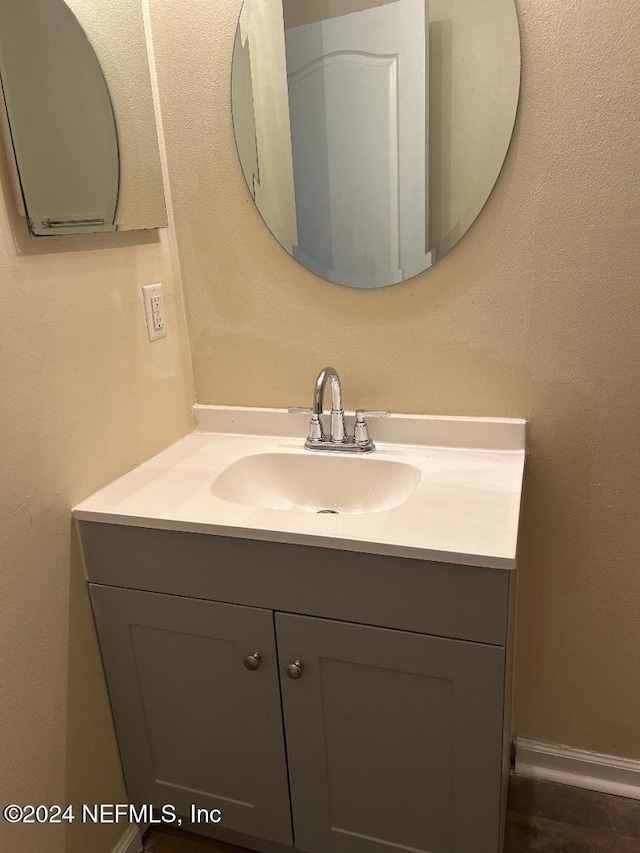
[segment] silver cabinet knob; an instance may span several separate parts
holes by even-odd
[[[258,670],[260,663],[261,655],[257,651],[252,654],[245,657],[243,661],[244,666],[247,670],[254,671]]]
[[[295,680],[301,678],[302,674],[302,669],[303,665],[301,659],[296,659],[293,663],[289,664],[286,668],[286,673],[288,677]]]

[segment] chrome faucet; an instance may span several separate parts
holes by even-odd
[[[334,367],[325,367],[319,374],[316,380],[312,408],[289,407],[289,413],[306,413],[311,415],[308,437],[305,442],[305,448],[309,450],[321,450],[351,452],[372,452],[376,447],[368,433],[365,416],[376,417],[390,417],[389,411],[370,412],[357,409],[354,436],[347,436],[342,399],[340,378]],[[331,408],[330,435],[326,435],[322,421],[325,391],[328,382],[331,387]]]
[[[312,424],[315,420],[320,424],[321,436],[322,432],[321,418],[324,408],[324,399],[327,382],[331,385],[331,411],[330,434],[329,440],[333,443],[346,443],[346,429],[342,404],[341,386],[339,376],[335,368],[325,367],[318,376],[315,385],[312,412]]]

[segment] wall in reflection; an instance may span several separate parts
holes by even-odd
[[[232,72],[232,91],[233,117],[241,163],[249,189],[262,215],[274,235],[289,254],[298,241],[294,193],[286,62],[281,0],[270,0],[266,2],[244,4],[237,29]]]
[[[284,25],[287,29],[352,13],[394,2],[396,0],[312,0],[302,3],[297,0],[283,0]]]
[[[166,213],[161,168],[141,0],[65,0],[85,31],[95,51],[106,78],[117,124],[121,177],[116,223],[119,230],[155,227],[166,225]]]
[[[513,0],[429,0],[429,43],[431,92],[429,113],[430,191],[430,244],[439,258],[455,245],[477,217],[491,191],[503,162],[517,106],[519,87],[512,82],[519,80],[520,62],[519,43],[513,39]]]
[[[138,0],[4,0],[0,5],[0,72],[8,123],[2,110],[0,119],[8,153],[15,154],[18,209],[24,216],[23,199],[32,233],[42,235],[156,228],[167,224],[162,173],[142,5]]]

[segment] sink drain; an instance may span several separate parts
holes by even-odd
[[[324,509],[317,511],[317,514],[340,514],[338,510],[332,509]]]

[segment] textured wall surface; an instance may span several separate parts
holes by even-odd
[[[526,501],[521,545],[516,700],[516,721],[519,734],[640,759],[639,598],[640,396],[637,389],[640,297],[638,251],[640,109],[637,66],[640,34],[639,4],[588,0],[517,0],[524,48],[521,106],[511,150],[497,186],[482,215],[456,248],[431,270],[402,285],[376,291],[355,291],[323,282],[295,264],[268,232],[249,197],[236,157],[231,124],[229,71],[239,0],[193,0],[188,5],[152,0],[151,4],[173,193],[193,352],[197,396],[201,403],[278,406],[309,405],[316,371],[330,362],[342,373],[346,405],[424,413],[525,416],[531,421]]]
[[[0,147],[0,391],[0,683],[2,687],[0,722],[0,802],[21,804],[116,803],[126,800],[85,579],[71,525],[70,507],[100,487],[152,455],[191,429],[191,369],[182,305],[167,246],[153,234],[106,235],[30,239],[25,235],[26,224],[11,213],[14,207],[4,154]],[[83,825],[81,821],[57,826],[11,826],[0,819],[0,850],[16,853],[110,853],[124,831],[125,825]],[[160,280],[164,283],[169,338],[148,344],[140,286]]]

